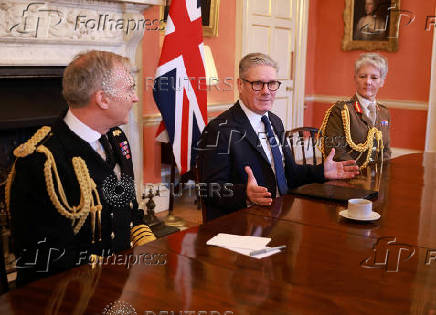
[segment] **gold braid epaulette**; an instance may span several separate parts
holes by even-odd
[[[381,154],[381,162],[383,162],[383,151],[384,147],[383,142],[382,132],[375,127],[372,127],[368,132],[367,137],[365,142],[357,144],[352,140],[350,129],[350,116],[348,108],[346,104],[344,104],[344,107],[341,111],[341,116],[343,124],[346,141],[349,146],[355,151],[362,153],[367,152],[366,160],[360,167],[361,170],[366,168],[370,160],[371,155],[374,142],[374,138],[377,142],[377,154]],[[335,105],[332,105],[327,111],[324,118],[319,131],[318,136],[320,140],[320,144],[318,147],[322,153],[325,160],[326,157],[324,143],[325,129],[327,125],[331,112]]]
[[[47,137],[51,130],[51,128],[47,126],[43,126],[26,142],[20,145],[14,149],[13,153],[16,158],[25,157],[33,153],[36,149],[37,144]],[[14,161],[10,172],[7,179],[5,187],[5,194],[6,210],[9,218],[10,212],[10,191],[15,175],[15,165],[16,161]]]
[[[325,133],[325,129],[327,125],[331,112],[333,109],[335,105],[332,105],[326,112],[325,116],[324,117],[320,128],[318,132],[318,138],[319,140],[317,144],[318,149],[321,151],[324,161],[326,157],[325,150],[325,143],[324,139]]]
[[[14,150],[15,157],[24,157],[36,151],[44,154],[47,158],[44,165],[44,175],[46,183],[47,192],[52,203],[59,213],[72,221],[73,231],[75,235],[79,232],[90,212],[91,214],[91,219],[92,241],[94,244],[95,238],[96,219],[99,229],[99,241],[101,241],[101,213],[102,207],[95,183],[89,174],[89,171],[85,162],[81,157],[72,157],[73,168],[79,184],[80,190],[80,204],[77,206],[70,206],[67,199],[64,189],[59,176],[55,160],[52,153],[45,145],[36,145],[47,136],[50,131],[50,127],[43,127],[27,142],[21,145]],[[9,212],[10,190],[15,173],[15,162],[9,175],[6,189],[7,201],[7,208]],[[56,184],[57,192],[56,191],[53,176],[53,174],[56,180]]]

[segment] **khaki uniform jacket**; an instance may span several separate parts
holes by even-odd
[[[378,103],[376,107],[376,120],[374,126],[364,113],[355,95],[348,101],[340,101],[335,104],[331,112],[324,133],[325,149],[325,154],[328,155],[333,147],[335,148],[335,161],[342,161],[351,159],[355,159],[360,167],[366,161],[367,152],[361,153],[353,150],[346,141],[343,123],[341,115],[341,111],[344,107],[344,105],[348,107],[350,118],[350,131],[352,139],[355,144],[364,143],[366,140],[368,132],[372,127],[375,127],[383,133],[383,160],[389,160],[391,155],[390,144],[390,114],[388,109],[384,106]],[[381,154],[377,155],[375,148],[378,142],[374,139],[374,147],[371,158],[371,161],[379,162],[381,159]]]

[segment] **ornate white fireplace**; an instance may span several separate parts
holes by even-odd
[[[142,45],[141,41],[144,31],[156,31],[160,21],[144,19],[143,11],[151,5],[162,5],[165,0],[109,1],[85,0],[36,1],[13,0],[5,1],[0,0],[0,66],[66,66],[74,55],[82,51],[94,49],[111,51],[130,58],[137,71],[137,90],[140,101],[133,109],[130,115],[129,125],[124,126],[129,138],[134,159],[134,166],[138,193],[142,191],[143,176],[142,171],[143,160],[142,139]]]

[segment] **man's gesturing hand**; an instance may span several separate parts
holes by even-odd
[[[356,161],[352,160],[338,162],[332,161],[335,154],[335,149],[333,148],[330,153],[327,157],[324,162],[324,177],[327,179],[343,179],[352,178],[359,174],[359,168],[356,164]]]
[[[268,188],[264,187],[258,185],[256,180],[250,167],[246,165],[245,170],[248,176],[247,182],[247,186],[246,191],[248,200],[254,204],[266,206],[271,205],[272,201],[271,194],[267,189]]]

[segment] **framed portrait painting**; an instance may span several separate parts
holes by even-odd
[[[342,43],[342,50],[348,50],[361,49],[370,51],[375,50],[397,51],[398,47],[400,12],[400,0],[345,0],[344,23],[344,37]]]
[[[202,18],[203,34],[204,37],[214,37],[218,36],[218,26],[219,10],[220,0],[198,0],[201,5]],[[171,2],[171,0],[166,0],[164,5],[161,9],[161,20],[164,20],[166,22]]]

